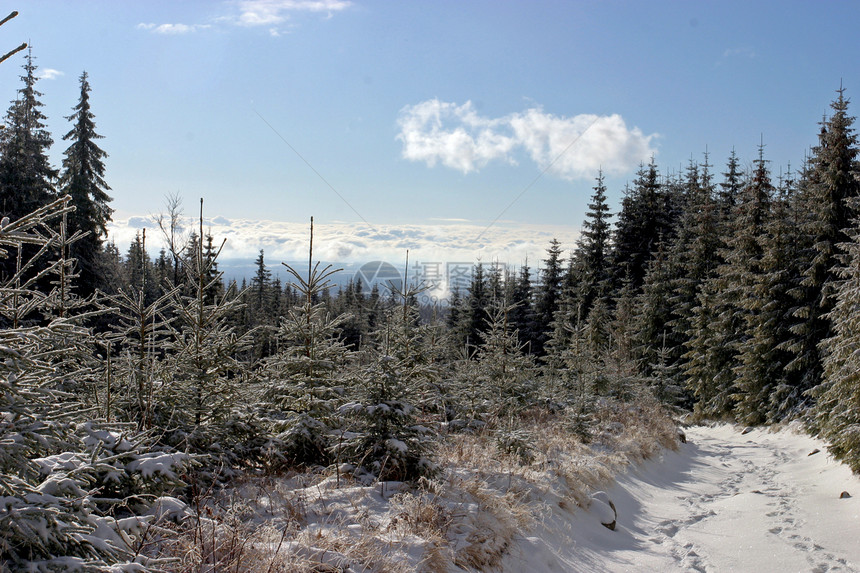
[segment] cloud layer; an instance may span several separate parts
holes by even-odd
[[[543,258],[550,239],[557,238],[567,250],[573,248],[578,232],[566,226],[528,225],[500,222],[487,229],[486,225],[460,221],[436,221],[426,224],[368,226],[362,223],[314,223],[314,258],[325,261],[359,264],[376,260],[402,264],[408,248],[410,261],[437,262],[500,262],[519,266],[528,258],[533,267]],[[234,219],[222,216],[204,220],[204,233],[211,233],[217,244],[227,238],[221,257],[231,259],[245,259],[251,264],[262,248],[265,252],[266,260],[275,265],[282,261],[307,260],[309,225],[305,223]],[[151,217],[139,216],[113,221],[109,227],[110,238],[124,255],[135,235],[146,227],[147,249],[152,257],[156,257],[163,244],[161,233]],[[198,223],[190,219],[183,221],[184,233],[198,228]]]
[[[349,8],[353,3],[346,0],[240,0],[236,2],[230,2],[230,14],[222,17],[216,18],[214,22],[245,27],[268,27],[270,35],[277,36],[281,35],[281,30],[277,27],[289,20],[290,14],[298,12],[325,13],[329,15]],[[139,23],[136,28],[156,34],[167,35],[183,35],[210,28],[210,24],[165,23],[161,24],[149,23]]]
[[[270,26],[283,23],[291,12],[320,12],[331,13],[345,9],[351,6],[351,2],[344,0],[241,0],[238,4],[240,12],[237,21],[240,25],[251,26]]]
[[[153,23],[141,23],[136,27],[139,29],[146,30],[156,34],[167,35],[180,35],[187,34],[201,30],[210,28],[210,25],[201,25],[197,24],[191,25],[179,23],[176,24],[166,23],[158,25]]]
[[[490,118],[479,115],[470,101],[461,105],[432,99],[402,108],[398,119],[399,133],[396,138],[403,143],[402,155],[407,160],[423,162],[432,167],[438,164],[466,173],[477,171],[494,161],[516,164],[515,152],[522,151],[541,169],[566,179],[592,179],[600,168],[610,175],[627,173],[657,153],[652,143],[657,134],[645,135],[637,128],[628,128],[620,115],[601,116],[586,114],[569,117],[548,114],[538,107],[498,118]]]
[[[51,80],[55,79],[61,76],[66,75],[62,71],[50,68],[45,68],[41,70],[38,76],[40,79]]]

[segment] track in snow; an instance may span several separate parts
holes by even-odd
[[[523,540],[519,549],[505,562],[505,571],[690,571],[711,572],[734,571],[860,571],[860,481],[847,468],[828,457],[823,444],[807,436],[785,431],[773,433],[759,429],[744,435],[735,427],[724,426],[688,428],[688,444],[620,477],[608,492],[618,509],[618,528],[613,532],[599,526],[593,516],[581,511],[563,518],[556,514],[544,524],[539,536]],[[850,491],[854,497],[840,500],[842,490]],[[823,450],[812,456],[807,455],[816,448]]]

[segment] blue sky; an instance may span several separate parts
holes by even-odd
[[[8,49],[27,39],[44,79],[38,84],[56,143],[51,157],[59,164],[80,74],[86,69],[92,86],[91,100],[107,161],[118,243],[145,224],[144,217],[162,210],[167,193],[181,193],[189,216],[204,196],[209,227],[228,239],[228,257],[253,257],[259,248],[284,261],[300,256],[308,220],[313,214],[320,230],[320,256],[351,261],[397,258],[410,247],[413,260],[539,260],[552,235],[573,247],[599,167],[605,169],[613,212],[640,162],[654,155],[662,173],[679,170],[708,150],[715,171],[721,171],[733,147],[745,163],[755,158],[760,140],[774,170],[800,164],[841,81],[852,99],[860,92],[859,4],[855,2],[691,2],[455,1],[415,2],[351,0],[144,1],[35,1],[13,6],[21,14],[0,29]],[[22,60],[19,54],[0,66],[0,85],[7,101],[14,99]]]

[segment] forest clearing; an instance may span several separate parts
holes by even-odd
[[[394,108],[401,165],[416,161],[460,171],[462,183],[495,160],[514,170],[525,157],[537,167],[510,204],[480,204],[481,216],[467,228],[458,212],[427,213],[423,238],[394,223],[378,230],[258,110],[253,113],[301,162],[314,175],[358,220],[337,223],[340,238],[316,235],[312,214],[299,238],[273,234],[271,225],[255,222],[253,273],[227,280],[220,264],[233,242],[248,242],[200,196],[188,214],[179,191],[166,194],[161,212],[125,218],[135,235],[123,244],[110,234],[116,195],[128,197],[153,166],[145,165],[119,190],[111,189],[89,72],[76,76],[59,155],[39,87],[65,74],[36,64],[33,46],[24,43],[0,57],[0,73],[21,59],[20,82],[0,127],[0,571],[27,572],[320,572],[593,571],[860,571],[860,160],[851,102],[841,82],[820,123],[807,126],[814,143],[797,167],[771,165],[762,135],[753,157],[744,160],[733,148],[718,169],[709,150],[674,169],[658,165],[654,134],[627,127],[619,114],[562,116],[532,108],[495,116],[470,101],[459,105],[436,98]],[[136,42],[148,46],[153,34],[184,41],[247,33],[264,20],[270,27],[264,41],[281,43],[290,11],[342,13],[355,7],[349,0],[219,2],[229,14],[196,25],[135,22]],[[552,177],[571,184],[587,174],[589,197],[573,243],[565,245],[544,230],[529,238],[504,215],[528,190]],[[274,209],[320,198],[298,186],[266,203],[248,179],[263,170],[261,161],[246,157],[231,209]],[[445,238],[471,260],[414,259],[449,229],[484,228],[476,237]],[[319,256],[370,257],[379,242],[396,245],[405,267],[368,257],[345,271]],[[210,142],[182,128],[157,147],[166,166],[175,140],[196,151]],[[228,148],[238,153],[261,135],[243,126],[199,159]],[[298,259],[272,266],[262,245],[301,245]],[[109,129],[144,132],[154,116],[124,112]],[[388,202],[374,191],[366,204],[407,203],[412,217],[425,197],[407,192]],[[563,210],[544,198],[521,208],[540,207],[536,227]],[[229,78],[202,88],[196,106],[239,82]],[[501,261],[497,253],[526,253],[538,247],[539,259]],[[107,98],[107,105],[136,96],[139,85]],[[218,186],[226,160],[201,185]],[[505,226],[503,246],[484,233]],[[18,21],[15,11],[0,23],[4,32]],[[444,192],[456,210],[466,197]],[[357,82],[370,91],[375,81],[368,75]]]

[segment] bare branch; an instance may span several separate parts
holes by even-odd
[[[1,57],[0,58],[0,63],[1,63],[13,55],[27,48],[27,43],[25,42],[16,48],[7,53]]]

